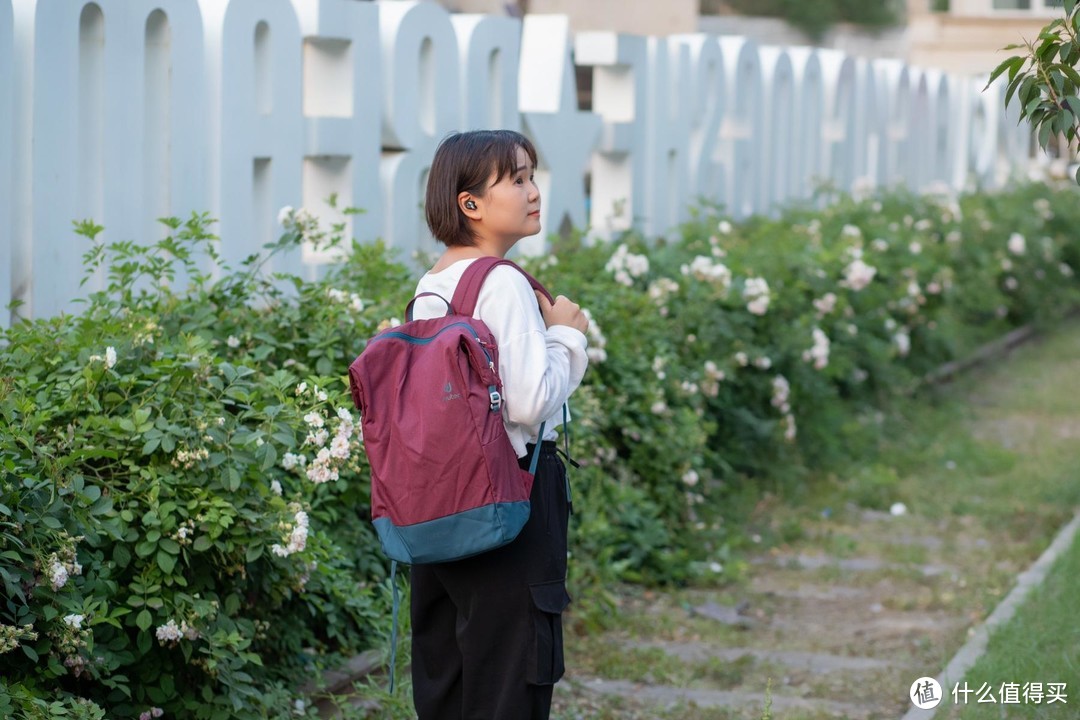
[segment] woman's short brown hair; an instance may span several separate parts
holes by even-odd
[[[534,145],[522,134],[507,130],[477,130],[450,134],[441,142],[434,156],[427,180],[425,207],[426,221],[434,237],[448,246],[474,246],[476,241],[467,217],[460,209],[458,199],[462,191],[482,198],[486,192],[489,180],[494,173],[496,182],[513,173],[517,165],[517,147],[524,149],[535,169],[537,162],[537,155]]]

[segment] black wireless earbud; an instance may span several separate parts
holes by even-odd
[[[478,208],[477,207],[475,202],[471,200],[467,200],[464,204],[465,208],[471,210],[475,210]]]

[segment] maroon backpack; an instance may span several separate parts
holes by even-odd
[[[372,518],[385,554],[393,560],[413,564],[436,563],[469,557],[509,543],[517,536],[530,514],[529,500],[538,454],[534,451],[529,472],[521,469],[503,422],[503,402],[496,340],[484,322],[472,317],[483,281],[492,268],[505,263],[523,273],[532,287],[551,297],[539,282],[509,260],[484,256],[472,262],[463,275],[450,302],[433,293],[420,293],[407,304],[405,324],[378,333],[349,367],[350,390],[361,417],[364,445],[371,469]],[[449,307],[445,317],[412,320],[413,303],[427,294],[440,298]]]

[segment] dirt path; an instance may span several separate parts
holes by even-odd
[[[1072,510],[1059,501],[1063,470],[1080,462],[1080,403],[1062,402],[1060,389],[1080,368],[1080,327],[1075,325],[1049,340],[1025,346],[990,370],[978,370],[948,393],[962,410],[938,436],[931,435],[923,457],[900,469],[894,495],[908,502],[896,513],[867,509],[849,501],[821,508],[826,503],[843,500],[849,483],[797,510],[779,503],[761,508],[762,521],[772,528],[798,526],[798,538],[752,554],[745,580],[727,587],[660,592],[624,589],[618,627],[600,635],[574,637],[570,642],[570,674],[557,688],[555,719],[762,718],[770,702],[773,716],[790,720],[900,718],[911,706],[906,696],[918,677],[936,675],[1009,590],[1015,577],[1036,559]]]

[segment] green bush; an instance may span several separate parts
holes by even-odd
[[[203,216],[185,222],[168,221],[171,236],[147,249],[130,243],[96,244],[86,257],[88,276],[106,267],[108,290],[90,295],[82,313],[17,325],[4,335],[5,350],[0,361],[0,469],[0,572],[6,600],[0,612],[3,628],[25,628],[0,653],[0,678],[50,698],[87,697],[117,717],[134,717],[158,707],[171,716],[206,718],[291,716],[299,682],[325,663],[322,656],[353,652],[372,644],[373,624],[387,609],[377,584],[385,572],[367,517],[368,486],[357,421],[340,371],[384,315],[372,292],[407,284],[404,270],[386,262],[380,247],[355,247],[349,262],[315,284],[260,272],[265,258],[254,257],[214,281],[208,267],[221,264]],[[268,256],[299,245],[300,227],[269,250]],[[91,239],[102,229],[86,222],[79,230]],[[170,289],[181,279],[188,284],[180,293]]]
[[[170,237],[151,246],[94,243],[86,258],[88,276],[104,275],[108,289],[90,295],[81,313],[19,324],[0,337],[0,581],[0,712],[18,717],[121,717],[242,718],[295,716],[302,684],[349,653],[383,643],[389,613],[386,568],[369,523],[368,474],[344,376],[348,364],[379,327],[396,322],[415,284],[415,273],[377,244],[353,245],[343,261],[312,282],[267,271],[267,260],[309,241],[335,246],[304,213],[292,213],[286,236],[237,268],[223,267],[205,217],[168,221]],[[631,233],[606,244],[579,236],[557,241],[554,253],[521,261],[551,288],[580,302],[592,315],[589,374],[573,400],[574,505],[571,570],[578,619],[601,622],[610,582],[679,583],[737,573],[741,500],[769,488],[795,487],[812,473],[840,465],[873,443],[877,414],[898,394],[918,393],[927,372],[1022,323],[1051,323],[1077,305],[1080,210],[1075,191],[1028,184],[996,195],[830,197],[827,209],[799,208],[736,225],[715,208],[703,208],[675,234],[649,243]],[[863,474],[866,505],[886,503],[888,475]],[[85,222],[79,232],[94,240],[101,228]]]

